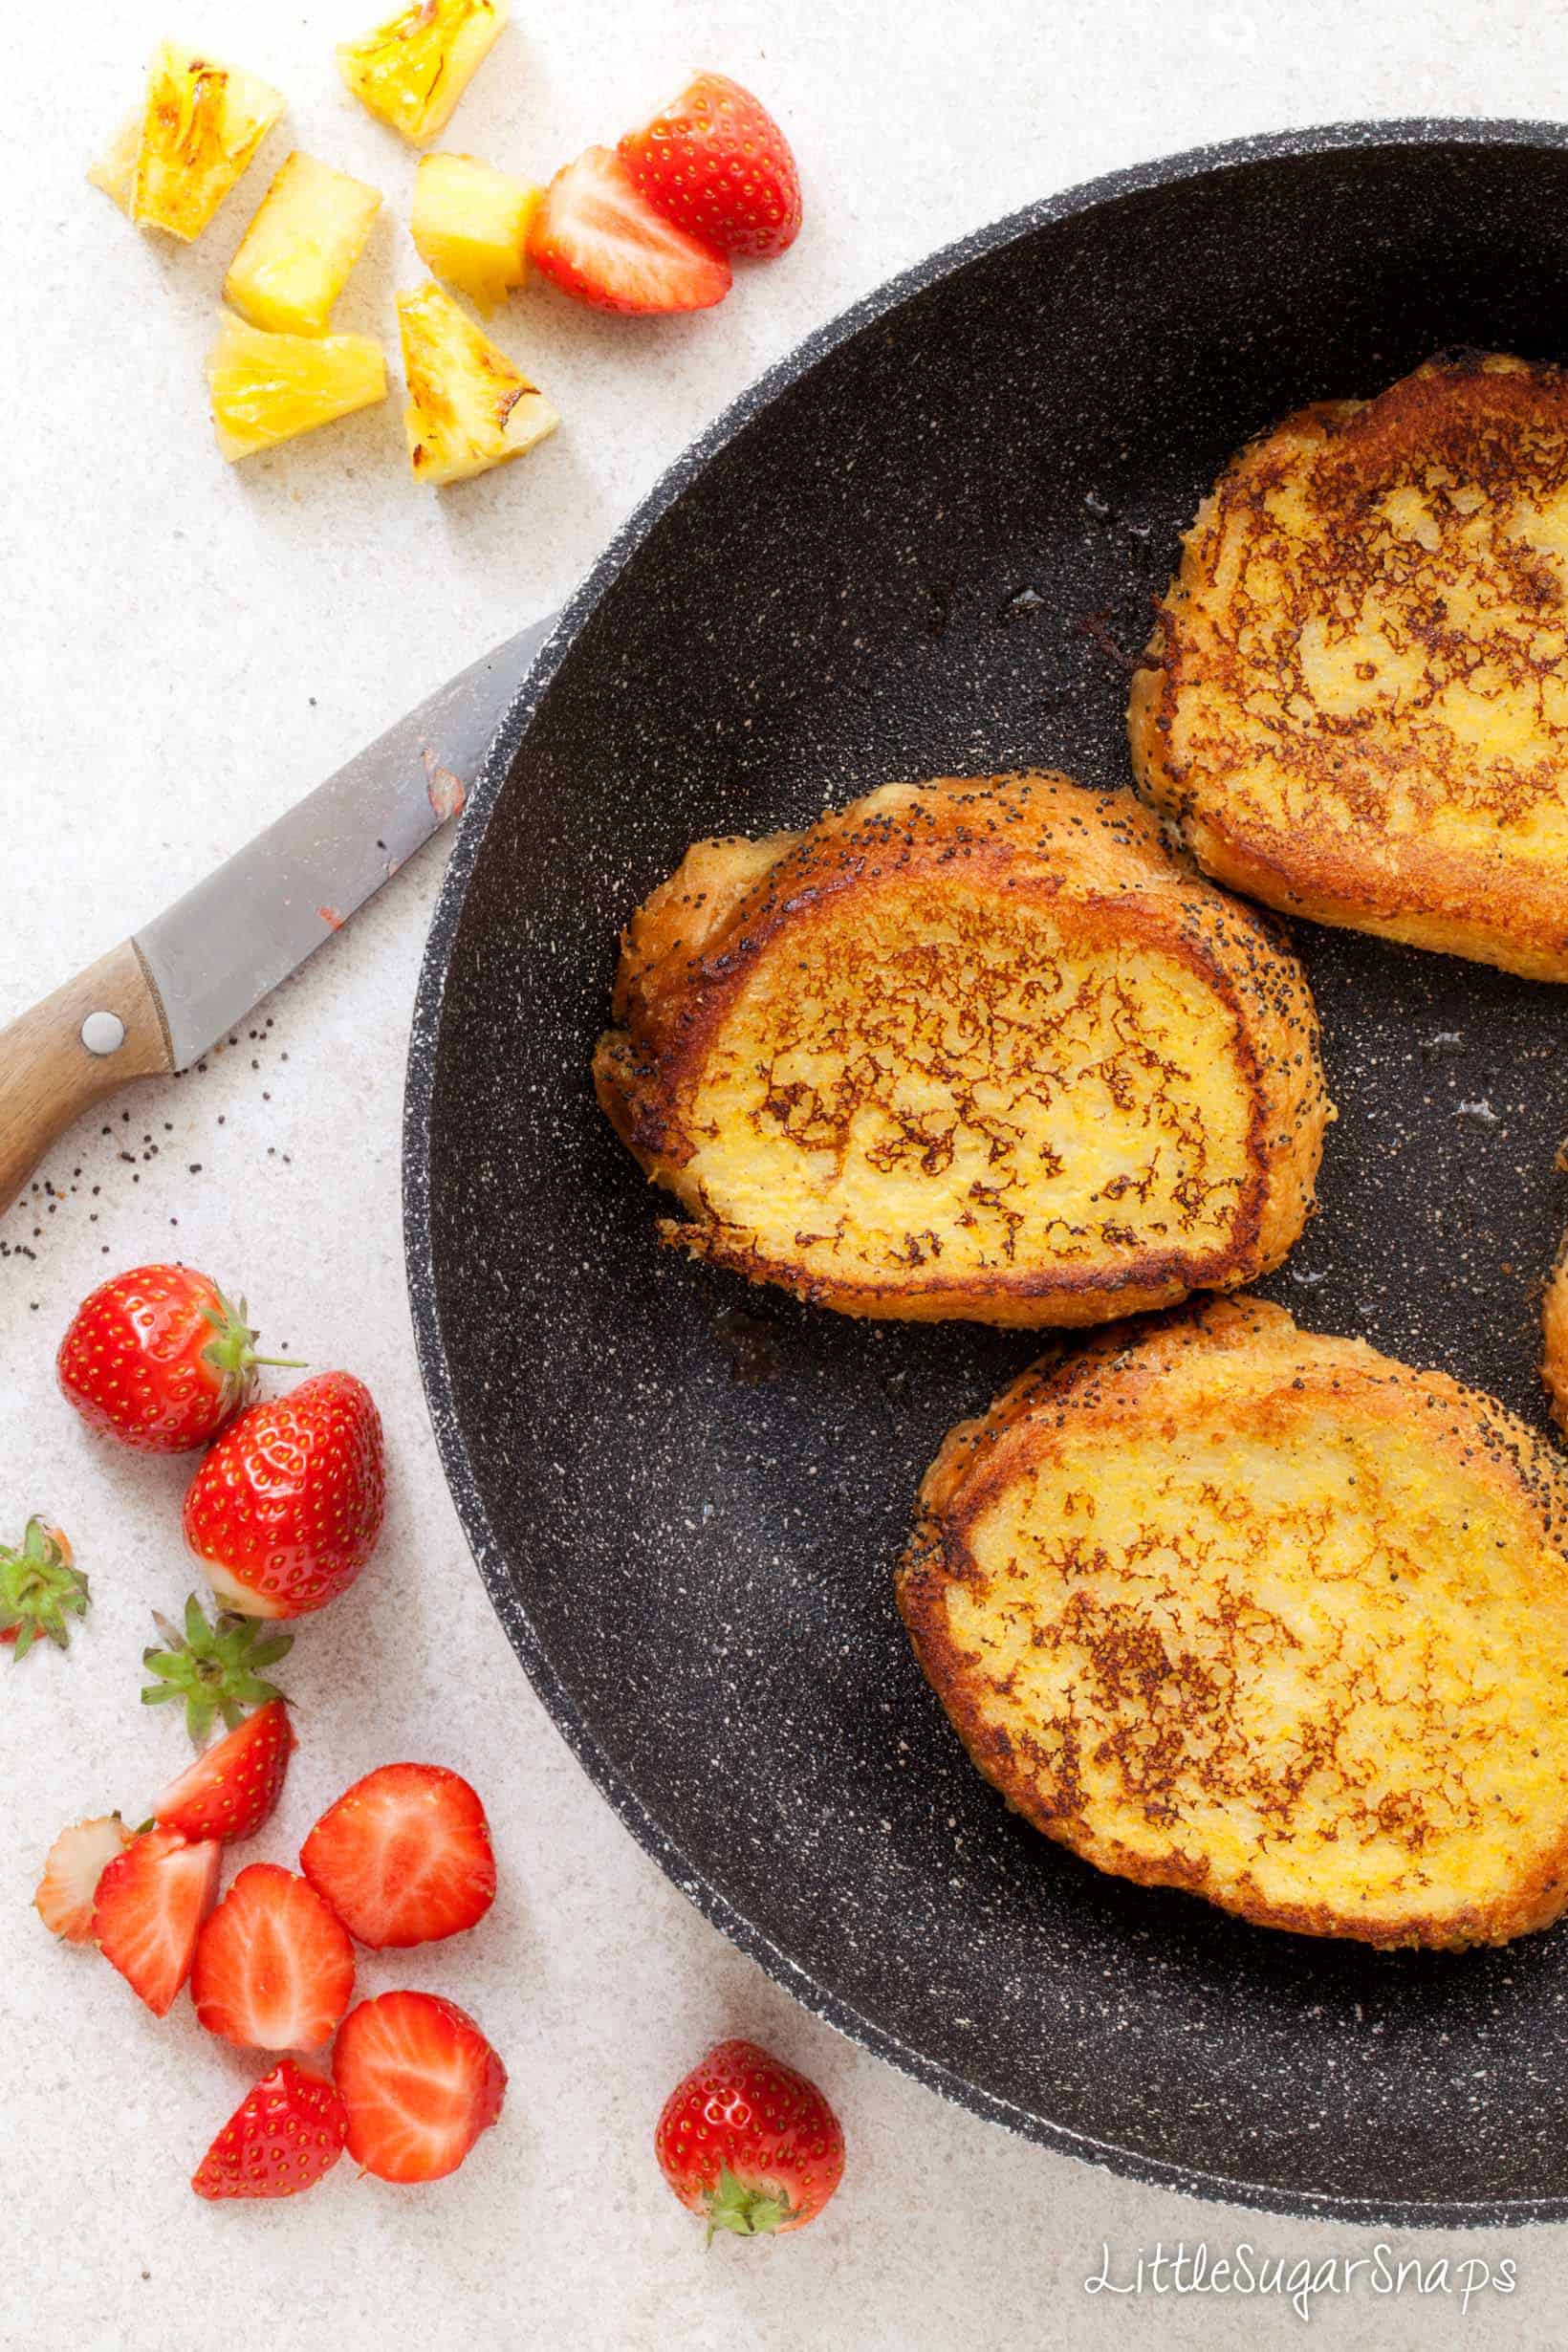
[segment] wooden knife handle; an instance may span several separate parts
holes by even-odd
[[[173,1061],[159,1002],[134,944],[127,941],[0,1031],[0,1214],[11,1207],[43,1152],[84,1110],[129,1079],[171,1073]]]

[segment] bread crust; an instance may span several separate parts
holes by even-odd
[[[1222,1299],[1120,1330],[1030,1368],[984,1415],[951,1430],[923,1481],[916,1529],[897,1573],[897,1600],[917,1658],[978,1771],[1034,1826],[1100,1868],[1142,1884],[1185,1889],[1259,1926],[1386,1947],[1493,1945],[1551,1925],[1568,1902],[1568,1482],[1553,1450],[1486,1396],[1381,1356],[1363,1342],[1304,1334],[1280,1307]],[[1507,1883],[1468,1895],[1466,1838],[1497,1827],[1466,1775],[1492,1769],[1490,1751],[1464,1752],[1465,1707],[1439,1709],[1431,1694],[1448,1662],[1441,1650],[1421,1699],[1379,1710],[1378,1659],[1356,1648],[1393,1622],[1413,1635],[1454,1596],[1424,1585],[1418,1559],[1396,1618],[1357,1622],[1363,1591],[1387,1601],[1377,1545],[1397,1539],[1368,1510],[1365,1552],[1347,1575],[1325,1529],[1323,1559],[1300,1576],[1306,1610],[1339,1613],[1308,1670],[1316,1679],[1297,1719],[1269,1719],[1271,1677],[1293,1667],[1286,1638],[1256,1635],[1246,1694],[1238,1666],[1228,1714],[1214,1694],[1224,1659],[1185,1651],[1177,1606],[1144,1609],[1118,1630],[1108,1666],[1081,1624],[1110,1644],[1114,1608],[1079,1621],[1084,1666],[1070,1705],[1050,1718],[1029,1712],[1017,1664],[1002,1676],[986,1629],[1005,1622],[1025,1658],[1055,1640],[1095,1579],[1081,1540],[1043,1567],[1046,1519],[1036,1499],[1006,1568],[981,1565],[990,1515],[1011,1495],[1049,1493],[1054,1464],[1094,1460],[1102,1496],[1124,1470],[1132,1432],[1168,1448],[1211,1426],[1215,1413],[1239,1447],[1278,1452],[1282,1483],[1308,1474],[1313,1433],[1334,1427],[1374,1461],[1383,1443],[1414,1449],[1420,1475],[1489,1534],[1519,1545],[1530,1613],[1515,1622],[1476,1602],[1476,1656],[1488,1671],[1509,1666],[1481,1654],[1505,1626],[1526,1663],[1546,1657],[1540,1680],[1498,1699],[1525,1775],[1545,1775],[1508,1821]],[[1151,1521],[1145,1536],[1176,1546],[1171,1587],[1191,1603],[1228,1524],[1249,1537],[1222,1443],[1214,1445],[1217,1505],[1172,1530]],[[1276,1564],[1261,1536],[1250,1545],[1254,1585],[1230,1594],[1241,1624],[1280,1624]],[[1348,1892],[1339,1860],[1368,1840],[1390,1847],[1386,1884]],[[1423,1763],[1426,1778],[1380,1790],[1374,1758],[1384,1750]],[[1508,1710],[1544,1688],[1549,1697],[1516,1725]],[[1081,1526],[1094,1527],[1093,1483],[1078,1499]],[[1286,1792],[1264,1808],[1250,1775]],[[1469,1805],[1482,1829],[1454,1828]]]
[[[1130,695],[1129,745],[1139,787],[1174,820],[1199,866],[1221,882],[1279,909],[1551,980],[1568,979],[1568,372],[1501,355],[1459,354],[1428,362],[1372,401],[1314,404],[1243,448],[1198,511]]]
[[[797,836],[698,843],[631,919],[623,937],[609,1030],[595,1055],[595,1080],[601,1107],[650,1177],[675,1194],[686,1218],[663,1224],[661,1237],[693,1254],[848,1315],[924,1320],[965,1318],[1019,1326],[1082,1325],[1174,1303],[1197,1287],[1235,1287],[1280,1262],[1311,1214],[1328,1104],[1311,996],[1299,966],[1269,920],[1218,892],[1169,854],[1155,820],[1131,794],[1095,795],[1062,777],[1044,773],[885,786]],[[1204,1084],[1221,1082],[1209,1053],[1226,1056],[1224,1080],[1243,1106],[1229,1157],[1192,1110],[1193,1150],[1213,1155],[1194,1231],[1139,1230],[1137,1199],[1114,1213],[1092,1190],[1065,1220],[1072,1246],[980,1252],[950,1227],[926,1225],[896,1263],[841,1237],[795,1231],[799,1250],[769,1242],[715,1193],[704,1095],[753,987],[795,958],[828,960],[872,923],[892,934],[897,954],[918,960],[952,908],[980,935],[975,956],[994,952],[997,939],[1042,920],[1060,950],[1114,976],[1143,1065],[1154,1061],[1139,1025],[1150,966],[1202,1007],[1215,1036],[1201,1056]],[[750,1102],[743,1115],[771,1149],[770,1182],[808,1204],[814,1183],[827,1195],[857,1149],[855,1121],[882,1115],[904,1078],[893,1048],[838,1116],[794,1157],[778,1144],[791,1104]],[[885,1018],[881,969],[859,975],[815,1044],[850,1071],[871,1058],[858,1016]],[[919,1205],[924,1171],[903,1155],[885,1188],[857,1170],[873,1211],[894,1191]],[[915,1134],[937,1160],[954,1146],[932,1126]],[[1107,1201],[1137,1189],[1124,1172],[1103,1186]],[[1099,1249],[1082,1236],[1109,1227],[1118,1238]],[[1022,991],[1034,975],[1007,969],[1001,980]],[[1003,1143],[997,1187],[1013,1179]],[[1031,1207],[1022,1178],[1011,1198]],[[1098,1150],[1100,1130],[1078,1129]],[[1021,1213],[1006,1234],[1030,1230]]]
[[[1542,1339],[1541,1377],[1548,1393],[1552,1414],[1559,1428],[1568,1434],[1568,1234],[1564,1235],[1547,1280],[1542,1300]]]

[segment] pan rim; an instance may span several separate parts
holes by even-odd
[[[418,981],[406,1067],[403,1129],[403,1201],[405,1271],[418,1363],[442,1469],[469,1549],[498,1618],[535,1692],[581,1768],[644,1852],[697,1909],[807,2010],[888,2063],[977,2116],[1118,2175],[1214,2203],[1294,2217],[1398,2228],[1515,2227],[1568,2218],[1568,2198],[1386,2201],[1300,2189],[1213,2173],[1072,2129],[982,2088],[910,2045],[810,1974],[688,1861],[585,1723],[509,1578],[505,1550],[492,1530],[463,1428],[438,1306],[431,1216],[431,1124],[447,968],[487,830],[535,711],[568,654],[621,573],[692,482],[773,403],[860,333],[973,262],[1042,229],[1144,192],[1253,166],[1342,152],[1363,156],[1383,148],[1444,147],[1568,150],[1568,124],[1514,118],[1465,117],[1341,121],[1206,144],[1103,173],[974,229],[900,272],[813,331],[743,391],[665,469],[576,589],[508,708],[471,791],[432,914]]]

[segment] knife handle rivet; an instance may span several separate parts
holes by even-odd
[[[119,1051],[125,1039],[125,1025],[118,1015],[108,1011],[98,1011],[88,1014],[82,1023],[79,1034],[81,1042],[88,1052],[98,1056],[107,1056]]]

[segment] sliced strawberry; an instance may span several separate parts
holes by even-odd
[[[784,252],[798,232],[802,212],[798,175],[790,144],[767,109],[749,91],[722,75],[703,72],[694,76],[680,96],[641,129],[622,138],[619,149],[640,192],[660,211],[688,234],[725,252],[764,259]]]
[[[719,303],[731,286],[731,272],[726,259],[654,208],[638,189],[624,163],[614,150],[597,145],[556,174],[536,215],[530,238],[530,255],[538,270],[569,294],[599,308],[632,314],[686,313]]]
[[[381,1767],[355,1784],[322,1816],[307,1838],[298,1859],[306,1877],[359,1942],[371,1948],[404,1947],[449,1936],[473,1927],[489,1908],[495,1895],[495,1862],[485,1811],[473,1788],[458,1775],[428,1764],[400,1763]]]
[[[343,2104],[332,2081],[288,2058],[253,2087],[213,2141],[191,2181],[196,2194],[208,2199],[284,2197],[313,2187],[338,2161],[344,2144],[346,2122]]]
[[[194,1840],[214,1837],[230,1842],[250,1838],[273,1812],[294,1743],[285,1702],[278,1697],[256,1710],[199,1757],[157,1799],[152,1812],[158,1824]]]
[[[166,1830],[153,1829],[134,1839],[121,1855],[110,1862],[98,1884],[93,1930],[105,1956],[157,2015],[166,2014],[189,1972],[199,1931],[216,1893],[221,1846],[216,1840],[192,1843]]]
[[[50,1849],[33,1902],[47,1928],[71,1943],[83,1944],[93,1942],[96,1892],[104,1869],[125,1849],[130,1838],[118,1814],[83,1820],[62,1831]]]
[[[384,2180],[403,2183],[435,2180],[457,2169],[478,2138],[501,2114],[507,2077],[502,2062],[469,2015],[444,1998],[419,1992],[394,1991],[360,2004],[344,2019],[333,2058],[334,2076],[346,2111],[348,2150],[362,2168]]]
[[[273,2050],[319,2048],[329,2040],[352,1998],[356,1967],[350,1939],[329,1907],[306,1882],[276,1864],[259,1863],[242,1869],[199,1933],[191,1974],[191,1994],[199,2021],[205,2028],[239,2045]]]

